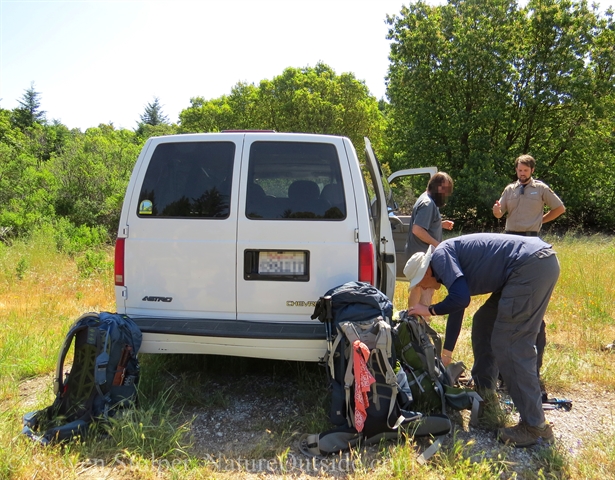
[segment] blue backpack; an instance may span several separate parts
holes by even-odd
[[[385,439],[401,439],[406,434],[414,436],[443,436],[451,430],[451,424],[447,415],[427,415],[411,410],[412,398],[405,371],[397,366],[391,323],[393,305],[386,295],[370,284],[359,282],[349,282],[329,290],[317,302],[311,319],[318,319],[324,323],[328,346],[323,362],[326,366],[330,385],[331,403],[329,418],[335,428],[321,433],[303,435],[300,440],[299,448],[305,455],[319,457],[349,449],[358,445],[375,443]],[[373,381],[367,390],[363,384],[359,386],[364,393],[362,405],[357,405],[355,391],[362,379],[355,378],[355,357],[359,359],[363,374],[368,372]],[[364,362],[354,354],[357,347],[368,354]],[[420,458],[428,459],[439,446],[439,442],[433,449],[428,449]],[[361,410],[360,423],[357,422],[357,410]]]
[[[28,413],[23,417],[23,434],[40,443],[62,442],[73,437],[84,435],[94,420],[104,420],[113,415],[117,409],[135,403],[139,376],[139,364],[137,356],[142,340],[142,334],[137,325],[128,316],[115,313],[102,312],[83,314],[72,326],[66,336],[58,357],[54,382],[54,392],[56,396],[53,404],[41,410]],[[64,376],[64,365],[66,357],[74,342],[73,363],[69,373]]]

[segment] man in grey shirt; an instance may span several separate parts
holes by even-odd
[[[426,191],[418,197],[414,205],[410,221],[410,228],[405,250],[407,258],[418,252],[424,252],[430,244],[435,248],[442,240],[442,229],[452,230],[454,222],[447,220],[442,221],[439,208],[445,205],[446,201],[453,191],[454,185],[452,178],[446,172],[438,172],[429,179]],[[409,289],[408,308],[417,303],[425,305],[430,305],[434,293],[434,289],[425,289],[416,288]]]
[[[494,390],[499,370],[508,388],[509,393],[522,419],[516,427],[498,429],[498,439],[523,448],[540,442],[551,442],[554,438],[551,426],[545,422],[539,381],[536,369],[537,353],[534,345],[540,325],[559,275],[559,263],[551,246],[538,238],[496,234],[472,234],[445,240],[434,249],[414,254],[406,263],[406,275],[410,280],[410,286],[438,289],[443,283],[449,292],[443,301],[429,306],[418,304],[409,309],[409,314],[425,316],[449,314],[442,357],[444,363],[449,364],[460,331],[465,309],[469,305],[471,296],[492,293],[490,297],[474,316],[472,331],[472,345],[475,359],[471,374],[478,388]]]

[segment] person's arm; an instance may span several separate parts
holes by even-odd
[[[564,213],[566,210],[564,205],[560,206],[548,211],[547,213],[543,215],[542,222],[543,224],[554,220]]]
[[[445,366],[449,364],[452,358],[452,353],[455,347],[461,330],[465,309],[463,309],[458,311],[450,313],[447,320],[445,339],[442,352],[442,359]]]
[[[501,219],[505,212],[505,210],[502,206],[502,201],[503,197],[498,200],[497,200],[493,206],[493,214],[496,218]]]
[[[418,225],[414,224],[412,227],[412,234],[416,236],[418,239],[427,244],[436,247],[440,243],[428,233],[426,229]]]
[[[438,315],[450,314],[464,309],[469,305],[471,298],[469,288],[465,277],[460,275],[454,282],[448,290],[448,295],[440,302],[431,306],[433,312]]]
[[[448,230],[452,230],[454,226],[454,222],[450,220],[443,220],[442,223],[442,228]]]
[[[465,276],[458,277],[448,290],[448,295],[443,301],[428,307],[428,312],[438,315],[449,314],[447,321],[445,340],[442,353],[442,360],[445,367],[452,361],[452,353],[455,347],[461,329],[465,308],[469,305],[471,298],[469,288]]]
[[[471,299],[469,289],[465,277],[462,276],[457,278],[448,290],[448,294],[444,300],[438,303],[427,306],[417,303],[409,308],[409,314],[424,316],[435,315],[443,315],[452,313],[460,310],[464,310],[469,304]]]

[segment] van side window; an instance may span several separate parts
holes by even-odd
[[[149,163],[140,193],[137,213],[139,217],[206,218],[227,218],[230,213],[230,199],[235,147],[234,142],[178,142],[176,143],[164,143],[157,146]]]
[[[338,154],[334,145],[322,143],[298,142],[272,142],[261,141],[252,143],[249,159],[246,211],[247,218],[255,220],[315,220],[338,221],[346,218],[346,206],[344,188],[342,181]]]

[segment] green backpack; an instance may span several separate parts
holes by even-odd
[[[462,387],[457,384],[459,376],[466,367],[460,362],[444,367],[441,359],[442,343],[440,335],[421,317],[408,315],[406,311],[402,311],[392,330],[395,350],[397,358],[406,372],[412,396],[414,410],[429,413],[440,411],[445,414],[447,406],[457,410],[472,409],[471,424],[477,424],[479,403],[483,400],[475,391]]]

